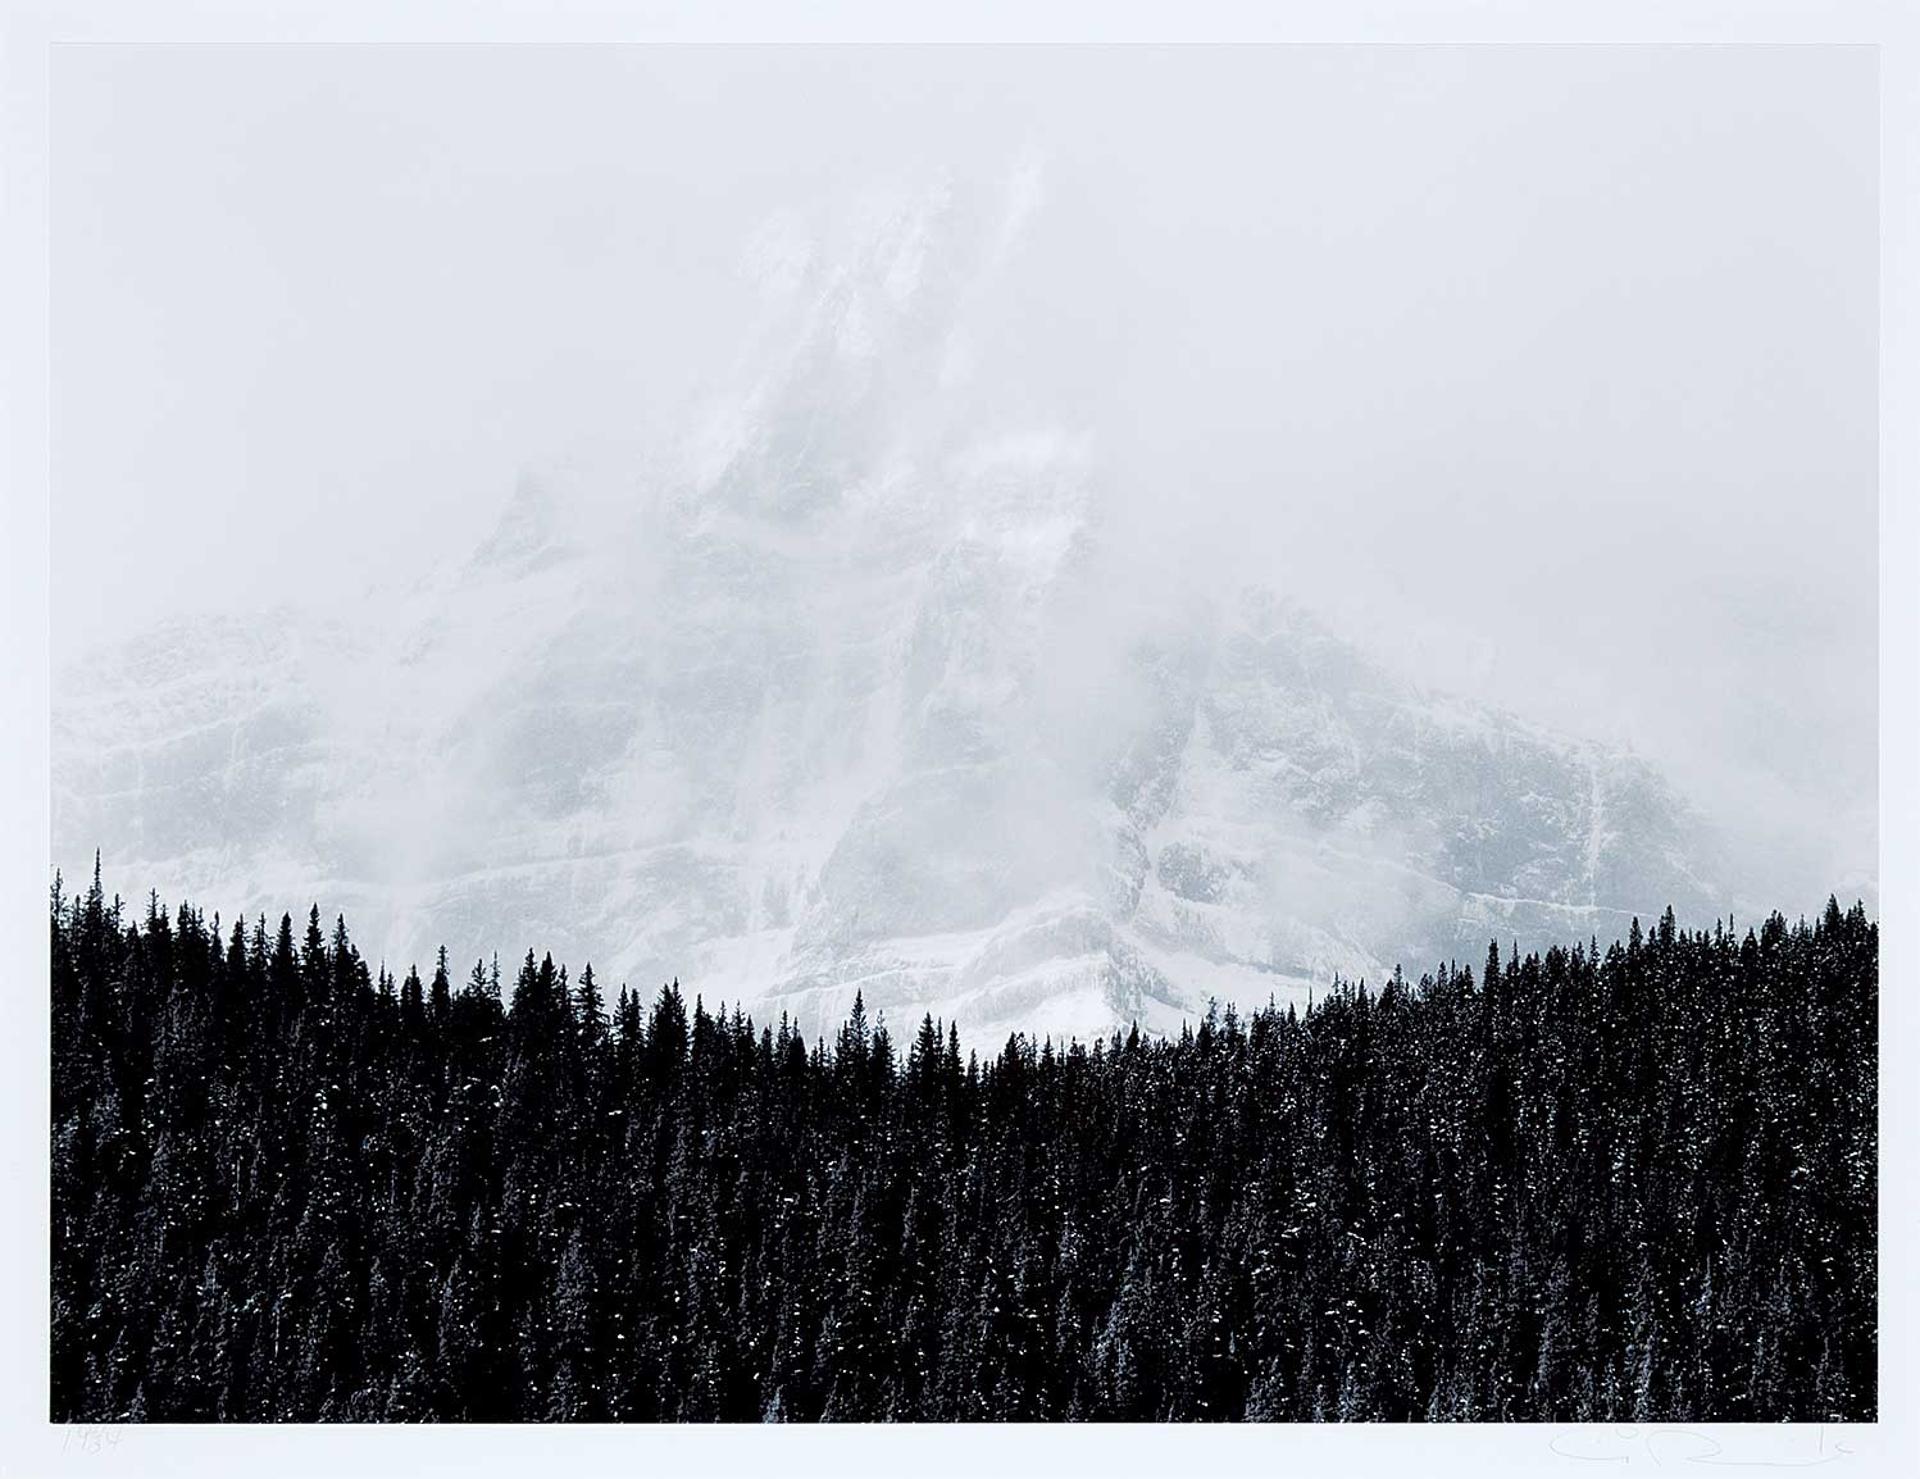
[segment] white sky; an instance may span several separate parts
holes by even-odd
[[[53,93],[54,647],[57,662],[182,609],[295,599],[324,605],[468,547],[492,521],[522,469],[583,460],[638,467],[705,386],[732,372],[755,307],[739,268],[744,246],[772,215],[937,175],[997,183],[1020,158],[1044,159],[1044,191],[1004,304],[980,329],[1005,371],[1000,401],[1091,439],[1114,502],[1172,585],[1256,576],[1297,594],[1415,673],[1573,730],[1632,743],[1723,815],[1763,812],[1836,876],[1872,876],[1875,824],[1876,78],[1867,49],[734,49],[85,47],[56,51]]]

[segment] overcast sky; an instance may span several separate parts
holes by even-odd
[[[185,608],[331,601],[466,550],[492,524],[521,471],[574,463],[640,469],[742,355],[758,305],[746,263],[774,221],[814,218],[862,192],[948,178],[963,193],[1030,167],[1041,183],[1021,262],[976,331],[994,353],[1000,406],[1086,439],[1119,520],[1175,585],[1257,577],[1295,595],[1411,672],[1568,729],[1634,745],[1722,815],[1768,814],[1838,874],[1872,875],[1875,806],[1876,116],[1874,59],[1868,49],[725,49],[81,47],[56,51],[53,95],[54,621],[56,662]]]

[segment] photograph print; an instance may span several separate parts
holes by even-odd
[[[1872,1423],[1879,1417],[1879,73],[1872,48],[1796,46],[99,46],[51,54],[50,1412],[55,1424],[746,1423]]]

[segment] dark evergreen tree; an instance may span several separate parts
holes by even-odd
[[[1310,1011],[1213,1012],[1169,1040],[1132,1031],[1086,1045],[1009,1039],[993,1058],[964,1057],[956,1027],[924,1018],[901,1052],[859,994],[830,1046],[661,987],[650,1004],[528,952],[503,1007],[497,965],[479,960],[457,994],[441,951],[430,983],[367,968],[341,920],[231,926],[152,896],[134,918],[103,891],[97,870],[84,894],[52,882],[51,1412],[58,1421],[151,1420],[1870,1420],[1876,1412],[1876,924],[1833,900],[1815,921],[1689,932],[1669,912],[1617,945],[1487,954],[1485,967],[1318,991]]]

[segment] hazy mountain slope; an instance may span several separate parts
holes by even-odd
[[[378,593],[331,621],[289,612],[170,626],[60,676],[54,734],[56,859],[73,868],[102,847],[112,876],[247,912],[317,898],[397,966],[437,945],[515,955],[530,945],[646,985],[673,973],[707,996],[795,1014],[812,1030],[838,1018],[858,989],[896,1025],[929,1009],[977,1033],[1099,1031],[1133,1018],[1164,1027],[1211,997],[1263,1001],[1331,978],[1481,953],[1490,932],[1525,943],[1619,930],[1629,911],[1717,909],[1698,826],[1648,769],[1629,758],[1417,691],[1282,602],[1255,592],[1162,600],[1113,549],[1096,459],[1077,438],[983,400],[979,334],[1036,188],[1018,173],[999,201],[958,201],[946,185],[870,208],[833,255],[792,225],[772,230],[754,254],[768,315],[735,391],[716,398],[677,458],[609,496],[523,483],[492,536],[405,592]]]
[[[1246,999],[1447,953],[1476,956],[1489,932],[1529,941],[1619,929],[1628,911],[1716,905],[1689,871],[1685,813],[1643,765],[1401,686],[1297,612],[1260,601],[1129,652],[1128,683],[1110,705],[1049,729],[1037,637],[1019,623],[1028,572],[964,546],[874,581],[858,611],[831,611],[848,591],[800,553],[693,544],[680,584],[701,589],[635,642],[607,610],[573,597],[566,559],[515,580],[480,574],[414,627],[381,636],[281,617],[162,631],[73,681],[59,711],[56,829],[64,859],[104,845],[112,872],[249,910],[319,896],[398,962],[428,955],[437,940],[514,952],[532,942],[640,981],[677,973],[711,997],[769,997],[816,1025],[842,1011],[856,984],[894,1020],[932,1008],[977,1029],[1095,1030],[1136,1015],[1163,1024],[1215,994]],[[1075,735],[1108,739],[1073,755]]]

